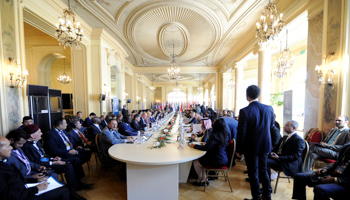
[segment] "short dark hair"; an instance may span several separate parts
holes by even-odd
[[[79,117],[75,115],[72,115],[70,119],[73,120],[79,120]]]
[[[76,114],[78,115],[78,114],[83,112],[80,111],[79,110]]]
[[[112,122],[113,121],[118,121],[116,119],[110,118],[108,122],[107,121],[108,124]]]
[[[260,88],[258,86],[254,85],[250,85],[246,90],[246,92],[247,96],[251,99],[257,99],[259,97],[260,93]]]
[[[98,122],[99,118],[100,117],[96,117],[96,116],[92,118],[92,123],[94,123]]]
[[[72,128],[77,128],[77,123],[80,122],[79,120],[75,119],[75,121],[74,119],[70,125]]]
[[[23,123],[25,122],[23,121],[29,120],[33,120],[32,117],[28,116],[24,116],[22,122]]]
[[[13,142],[20,141],[21,137],[22,138],[26,140],[30,137],[29,136],[25,131],[18,129],[14,130],[13,130],[9,132],[6,136],[7,139],[12,139],[15,141]]]
[[[58,127],[59,125],[63,124],[63,120],[66,120],[64,118],[60,118],[56,120],[55,120],[53,125],[54,127]]]
[[[123,121],[126,122],[128,121],[126,120],[130,117],[131,119],[131,115],[129,114],[125,114],[123,117]],[[136,114],[135,113],[135,115],[136,115]]]
[[[95,116],[97,115],[93,112],[92,111],[89,115],[89,116],[93,115],[91,116]]]
[[[135,114],[134,117],[135,120],[138,116],[139,117],[141,116],[139,114]]]

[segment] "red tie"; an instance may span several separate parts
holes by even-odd
[[[79,135],[84,141],[88,146],[89,142],[83,134],[79,131],[78,130]]]

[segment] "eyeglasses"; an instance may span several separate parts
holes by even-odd
[[[340,122],[343,120],[335,120],[335,122],[339,121]]]

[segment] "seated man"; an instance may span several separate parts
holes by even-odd
[[[134,117],[134,118],[131,123],[132,124],[130,124],[132,128],[136,131],[140,131],[138,130],[142,131],[145,129],[141,127],[140,127],[139,123],[141,119],[140,120],[140,116],[139,114],[135,114]]]
[[[190,115],[190,119],[187,123],[186,121],[185,124],[196,124],[197,122],[196,118],[195,117],[195,113],[193,112],[192,111]]]
[[[74,149],[75,144],[71,141],[70,137],[65,130],[67,125],[66,120],[61,118],[54,122],[54,128],[50,130],[44,134],[44,148],[48,155],[54,157],[59,156],[65,161],[67,161],[71,163],[75,169],[75,172],[79,172],[81,178],[85,175],[82,167],[82,164],[90,160],[91,152],[87,152],[81,151]],[[82,149],[79,145],[77,148]]]
[[[59,157],[51,158],[46,154],[39,141],[41,138],[42,133],[40,129],[37,125],[34,124],[26,126],[23,130],[28,134],[29,137],[27,141],[23,146],[22,149],[25,154],[30,161],[37,164],[52,168],[56,173],[64,173],[68,188],[70,192],[71,199],[78,200],[82,200],[86,199],[77,194],[75,190],[86,189],[90,189],[92,186],[92,184],[85,184],[80,181],[80,177],[75,174],[73,166],[71,164],[61,160]]]
[[[335,124],[337,128],[333,128],[326,137],[320,144],[314,144],[310,145],[310,151],[306,159],[305,168],[302,170],[305,172],[310,172],[310,168],[311,168],[315,159],[320,157],[324,158],[333,159],[337,159],[340,151],[342,147],[350,141],[348,124],[349,120],[347,116],[343,115],[339,115],[335,120]]]
[[[120,127],[118,128],[120,129],[118,129],[121,134],[127,136],[136,136],[138,133],[138,131],[133,129],[130,125],[131,121],[132,123],[131,115],[127,114],[128,115],[124,116],[124,121]]]
[[[9,133],[8,133],[6,137],[10,142],[10,144],[12,147],[11,157],[8,158],[8,161],[14,166],[15,166],[25,179],[30,182],[39,182],[45,180],[46,180],[45,174],[40,172],[45,171],[46,171],[46,167],[32,162],[29,160],[21,149],[26,142],[28,138],[28,135],[22,130],[14,130]],[[53,174],[51,170],[49,173],[55,178],[58,179],[58,178],[57,174]]]
[[[285,125],[284,130],[287,134],[279,142],[274,148],[268,157],[267,164],[269,176],[271,177],[271,168],[276,169],[282,169],[285,175],[293,177],[296,173],[302,172],[302,154],[305,147],[305,143],[303,140],[296,132],[298,125],[297,121],[289,120]]]
[[[102,129],[107,126],[107,122],[105,116],[103,115],[102,114],[100,118],[101,122],[100,124],[102,128]]]
[[[145,128],[147,125],[147,114],[148,113],[144,112],[141,114],[141,118],[139,123],[141,128]]]
[[[117,122],[115,119],[111,119],[108,123],[107,127],[105,127],[105,128],[100,135],[99,139],[100,145],[100,153],[99,151],[100,158],[103,163],[115,164],[119,163],[119,162],[109,156],[108,150],[112,145],[121,143],[130,142],[134,140],[131,136],[128,140],[126,136],[125,136],[118,133],[117,128]]]
[[[72,139],[72,143],[73,142],[78,146],[89,146],[93,143],[92,142],[88,140],[88,139],[83,132],[80,131],[80,130],[82,126],[78,120],[73,120],[71,124],[72,129],[69,133],[70,139]]]
[[[44,193],[39,196],[34,195],[37,193],[48,188],[48,184],[46,181],[36,186],[37,187],[26,188],[25,184],[26,184],[20,172],[7,161],[7,160],[11,155],[12,146],[10,146],[10,141],[3,137],[0,137],[0,195],[1,199],[15,199],[38,200],[55,200],[53,199],[62,200],[69,200],[69,193],[67,189],[63,187],[58,188],[54,190]]]
[[[95,116],[96,117],[92,117],[92,123],[89,128],[88,131],[88,137],[89,141],[95,141],[96,135],[101,133],[103,129],[101,125],[100,127],[101,120],[100,122],[100,118],[99,118]]]
[[[22,125],[19,127],[17,128],[20,129],[24,129],[22,128],[28,125],[33,124],[33,120],[32,117],[28,116],[24,116],[22,121]]]
[[[350,158],[350,144],[344,145],[339,154],[339,156],[335,163],[324,168],[317,170],[312,174],[306,173],[299,173],[294,176],[294,181],[293,194],[292,199],[306,200],[306,185],[314,188],[314,200],[329,200],[330,198],[337,199],[349,199],[350,193],[350,164],[349,166]]]
[[[92,112],[92,113],[89,114],[89,115],[85,120],[83,124],[84,127],[90,127],[90,126],[92,123],[92,118],[96,116],[96,114]]]

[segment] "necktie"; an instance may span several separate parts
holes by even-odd
[[[79,131],[78,131],[80,138],[86,143],[84,144],[88,144],[89,143],[85,136]]]
[[[25,164],[27,169],[27,174],[25,175],[29,175],[31,171],[30,163],[29,162],[25,156],[18,150],[13,150],[21,161]]]
[[[337,131],[330,139],[327,143],[327,144],[331,145],[332,143],[335,139],[339,133],[340,132],[339,129]]]
[[[70,147],[70,149],[73,149],[73,145],[72,144],[67,137],[62,131],[59,131],[59,133],[63,139],[67,147]]]
[[[116,131],[113,131],[113,136],[114,134],[115,138],[120,139],[121,139],[121,138]]]
[[[277,153],[280,154],[281,154],[282,150],[282,148],[285,142],[288,137],[289,136],[285,135],[282,140],[281,144],[280,145]]]
[[[41,157],[44,157],[44,152],[41,150],[43,149],[41,149],[37,146],[36,142],[33,142],[33,145],[37,150]]]

